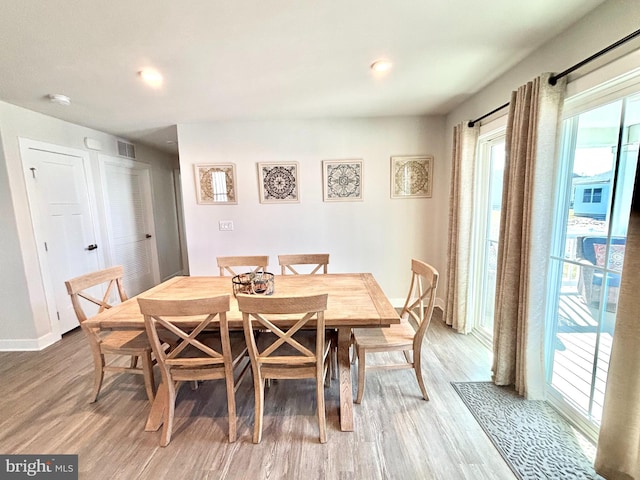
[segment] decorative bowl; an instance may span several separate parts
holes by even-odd
[[[235,297],[238,293],[251,294],[255,294],[270,295],[274,293],[274,274],[267,272],[252,272],[250,273],[244,273],[237,275],[232,278],[233,292]]]

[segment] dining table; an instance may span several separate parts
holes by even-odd
[[[337,356],[340,406],[339,411],[341,431],[354,431],[353,390],[349,352],[351,345],[352,328],[378,328],[400,323],[399,315],[371,273],[339,273],[333,274],[298,275],[275,275],[273,296],[295,296],[328,293],[327,309],[324,314],[326,328],[338,330]],[[230,294],[230,309],[227,313],[229,329],[243,329],[242,316],[233,293],[232,277],[214,276],[175,276],[86,320],[85,326],[104,330],[133,329],[144,330],[144,318],[139,309],[137,297],[156,299],[191,299],[226,294]],[[160,398],[161,384],[144,429],[151,432],[159,429],[162,423],[162,411],[164,407]],[[289,322],[284,315],[278,321],[284,326]]]

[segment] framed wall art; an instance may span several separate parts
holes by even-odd
[[[299,167],[297,162],[285,162],[281,163],[258,163],[258,175],[260,203],[295,203],[299,202],[299,182],[298,177]]]
[[[350,159],[346,160],[325,160],[322,162],[323,168],[323,198],[325,202],[334,201],[362,201],[363,163],[361,159]]]
[[[395,156],[391,157],[391,198],[430,198],[432,195],[433,173],[433,156],[429,155],[422,156]]]
[[[194,164],[197,201],[198,204],[237,204],[237,198],[236,175],[235,164],[230,163],[226,164],[221,163],[219,164]]]

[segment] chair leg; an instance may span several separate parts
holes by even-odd
[[[241,370],[237,378],[234,383],[234,391],[237,391],[243,379],[247,372],[247,371],[251,372],[251,363],[249,357],[246,356],[242,358],[247,358],[248,361],[247,361],[245,365]],[[234,369],[238,364],[239,366],[239,362],[234,365]]]
[[[420,352],[414,352],[413,356],[414,358],[414,368],[419,386],[422,393],[424,399],[428,401],[429,399],[424,382],[422,375],[421,366],[421,357]]]
[[[254,371],[254,376],[253,374],[254,382],[255,408],[254,417],[254,426],[253,443],[256,444],[261,442],[263,421],[264,399],[264,380],[260,371],[257,368],[258,372]]]
[[[331,370],[332,376],[330,377],[334,380],[338,380],[338,366],[337,355],[338,347],[337,330],[332,331],[331,346]]]
[[[229,442],[231,443],[235,442],[237,437],[236,424],[236,414],[235,395],[235,391],[233,377],[233,371],[230,366],[224,368],[227,370],[225,375],[227,396],[228,410],[229,436]]]
[[[142,356],[142,365],[144,381],[146,392],[150,402],[153,403],[155,396],[156,389],[154,376],[153,369],[153,364],[151,356],[151,352],[147,352],[146,354]],[[132,365],[134,362],[133,358],[135,358],[135,362],[137,365],[137,356],[132,357]]]
[[[137,368],[138,360],[138,356],[136,355],[132,355],[130,361],[130,366],[129,368],[133,369]]]
[[[327,439],[326,430],[326,416],[325,409],[324,386],[323,378],[324,368],[323,364],[317,367],[316,383],[317,405],[317,410],[319,429],[319,433],[320,443],[326,443]]]
[[[176,387],[174,381],[169,381],[167,387],[167,395],[164,413],[164,420],[160,446],[165,447],[170,443],[171,439],[174,416],[176,395]]]
[[[409,352],[408,350],[404,350],[403,353],[408,364],[409,363],[413,363],[413,360],[409,354]]]
[[[104,373],[105,359],[103,354],[97,353],[99,354],[94,354],[94,383],[93,390],[91,398],[90,403],[96,402],[103,382],[104,377]]]
[[[356,363],[357,354],[356,347],[354,340],[353,334],[352,333],[351,340],[351,344],[352,352],[351,363],[352,365]]]
[[[330,350],[322,368],[326,371],[323,375],[323,383],[325,388],[331,388],[331,381],[334,375],[333,370],[334,369],[332,357],[334,351]]]
[[[356,344],[355,347],[357,351],[358,363],[358,388],[357,395],[355,403],[360,404],[362,400],[364,394],[365,384],[365,371],[366,367],[365,365],[366,349],[361,347]]]

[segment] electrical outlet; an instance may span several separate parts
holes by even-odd
[[[233,231],[234,229],[233,221],[219,221],[219,231]]]

